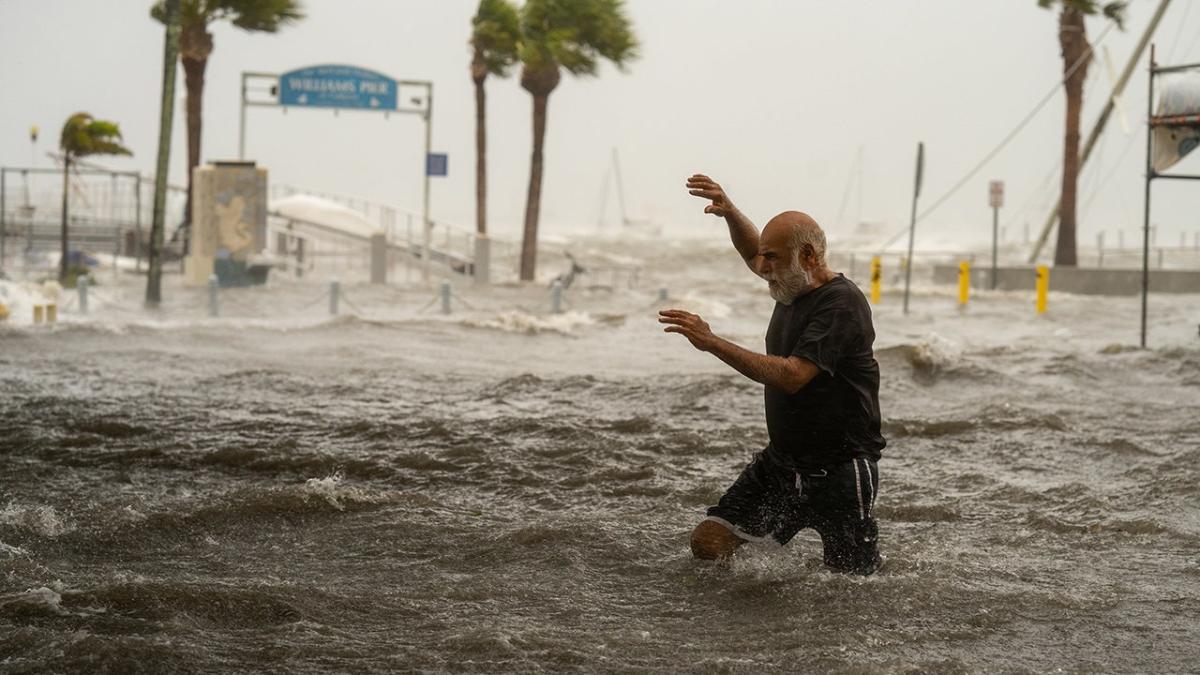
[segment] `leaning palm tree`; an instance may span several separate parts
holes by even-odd
[[[1066,117],[1058,234],[1054,262],[1056,266],[1073,266],[1077,265],[1076,240],[1076,219],[1077,187],[1080,164],[1080,126],[1084,85],[1093,50],[1087,39],[1084,17],[1100,13],[1122,26],[1127,2],[1101,2],[1097,0],[1037,0],[1040,7],[1049,8],[1059,4],[1059,36],[1064,72],[1064,87],[1066,94]]]
[[[543,157],[548,97],[561,81],[561,69],[575,76],[595,76],[601,57],[621,68],[636,56],[637,41],[623,7],[623,0],[528,0],[522,8],[522,40],[520,51],[523,68],[520,85],[533,96],[533,143],[519,277],[525,281],[534,280],[543,167]]]
[[[476,139],[477,151],[476,174],[476,212],[477,230],[479,234],[486,235],[487,228],[486,199],[486,97],[484,83],[489,74],[507,78],[509,68],[517,62],[520,39],[520,20],[517,8],[508,0],[481,0],[477,13],[473,18],[471,43],[473,54],[470,70],[475,89],[476,111]]]
[[[118,125],[113,122],[94,119],[90,113],[80,112],[70,116],[63,127],[60,140],[60,149],[63,161],[63,186],[61,216],[61,255],[59,280],[63,285],[67,284],[68,268],[69,177],[72,162],[78,158],[91,155],[132,155],[131,151],[120,143],[122,138]]]
[[[286,24],[303,18],[299,0],[182,0],[180,8],[181,31],[180,36],[180,59],[184,68],[186,92],[187,156],[187,198],[184,218],[185,228],[191,222],[192,171],[199,164],[202,126],[202,105],[206,65],[214,47],[209,25],[217,21],[228,20],[235,26],[247,31],[275,33]],[[165,25],[166,15],[164,0],[157,0],[151,9],[151,17]]]

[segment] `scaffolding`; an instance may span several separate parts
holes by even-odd
[[[1140,345],[1144,349],[1147,344],[1147,326],[1151,233],[1151,186],[1154,179],[1200,180],[1200,174],[1175,174],[1161,173],[1157,170],[1154,152],[1156,130],[1182,131],[1194,136],[1200,129],[1200,100],[1190,102],[1186,110],[1169,109],[1166,105],[1160,106],[1160,114],[1156,115],[1154,111],[1154,91],[1156,78],[1164,75],[1191,71],[1200,72],[1200,63],[1171,66],[1158,66],[1155,60],[1155,46],[1151,45],[1148,83],[1146,164],[1144,208],[1142,264],[1141,322]],[[1164,169],[1189,151],[1184,150],[1165,165]]]

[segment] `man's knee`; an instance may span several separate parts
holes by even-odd
[[[744,542],[726,527],[719,523],[711,520],[705,520],[698,524],[691,533],[691,549],[695,558],[710,560],[722,559],[727,557]]]

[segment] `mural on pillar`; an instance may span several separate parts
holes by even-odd
[[[193,221],[194,234],[191,255],[196,270],[194,281],[198,283],[209,274],[215,273],[223,286],[255,284],[265,282],[266,268],[258,271],[259,263],[256,259],[266,247],[267,195],[267,177],[265,169],[246,164],[218,164],[197,168],[194,182]]]
[[[227,204],[218,201],[215,207],[217,221],[218,247],[228,252],[231,257],[243,257],[249,252],[254,240],[251,224],[244,219],[245,214],[246,200],[240,195],[235,194]]]

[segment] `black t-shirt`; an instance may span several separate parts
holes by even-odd
[[[769,355],[802,357],[819,367],[820,372],[798,392],[792,395],[769,385],[765,387],[766,417],[772,455],[786,465],[799,469],[818,469],[859,457],[878,460],[886,443],[880,431],[881,418],[878,398],[880,370],[871,350],[875,336],[868,302],[853,282],[838,274],[834,279],[796,298],[791,305],[777,303],[766,334],[766,348]]]

